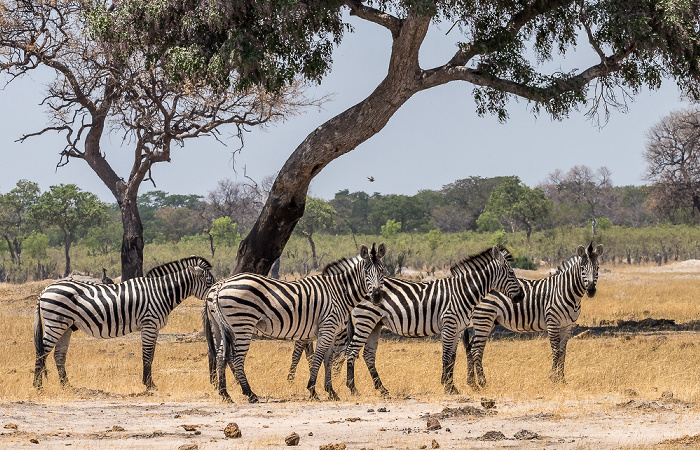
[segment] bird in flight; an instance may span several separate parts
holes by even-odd
[[[367,177],[370,182],[374,182],[375,180],[376,179],[372,176],[368,176],[370,177]]]

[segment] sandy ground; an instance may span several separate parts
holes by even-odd
[[[413,399],[385,400],[378,397],[376,403],[278,402],[264,399],[258,404],[239,403],[227,406],[214,399],[194,402],[151,403],[147,397],[95,399],[62,404],[21,402],[0,404],[0,448],[32,447],[37,448],[195,448],[204,449],[227,448],[273,448],[285,446],[285,437],[295,431],[300,437],[299,447],[316,449],[323,445],[344,443],[348,449],[375,448],[487,448],[589,448],[650,447],[668,439],[675,439],[700,432],[700,410],[694,406],[669,398],[651,401],[635,398],[633,394],[626,398],[613,397],[553,404],[535,401],[502,403],[489,410],[482,408],[480,399],[458,396],[438,402],[427,402]],[[224,428],[232,421],[240,427],[242,437],[235,439],[225,437]],[[429,418],[436,418],[442,427],[437,430],[426,430]],[[700,441],[697,436],[678,443]]]

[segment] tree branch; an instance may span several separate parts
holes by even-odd
[[[350,8],[350,15],[354,15],[366,20],[380,25],[388,29],[391,33],[394,40],[400,32],[402,24],[402,20],[389,14],[374,8],[364,5],[358,0],[346,0],[345,4]]]

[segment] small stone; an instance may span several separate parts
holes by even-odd
[[[486,409],[491,409],[495,408],[496,404],[495,400],[491,399],[483,398],[481,400],[481,405]]]
[[[358,417],[355,417],[351,418],[347,418],[346,421],[351,422],[356,422],[361,420],[362,419]]]
[[[378,430],[380,431],[387,431],[387,429],[383,427]]]
[[[243,435],[240,429],[236,423],[230,423],[224,428],[224,433],[227,438],[239,438]]]
[[[114,432],[121,432],[126,430],[123,427],[116,425],[107,431]]]
[[[420,446],[419,449],[427,449],[427,445],[424,444]]]
[[[174,417],[176,419],[181,418],[181,415],[179,414],[175,414]]]
[[[309,436],[313,436],[313,432],[309,432],[308,435]]]
[[[38,439],[34,438],[32,438],[28,441],[31,443],[35,444],[39,444],[39,443]]]
[[[445,431],[447,432],[451,432],[450,428],[446,428]]]
[[[192,434],[197,435],[201,435],[201,431],[197,430]]]
[[[538,439],[539,437],[537,433],[527,430],[523,429],[516,433],[515,432],[514,438],[517,440],[529,440]]]
[[[344,443],[339,443],[337,444],[332,443],[328,444],[320,445],[319,450],[345,450],[346,448],[346,444]]]
[[[388,412],[386,408],[385,407],[381,407],[377,409],[377,412]]]
[[[197,431],[197,425],[193,425],[183,424],[180,426],[186,431]]]
[[[437,430],[442,428],[440,423],[436,418],[431,418],[427,420],[427,429],[430,430]]]
[[[432,449],[436,449],[440,448],[440,444],[434,439],[433,438],[431,445]]]
[[[296,446],[298,445],[300,440],[300,436],[295,432],[293,432],[293,433],[286,437],[285,440],[285,444],[288,446]]]
[[[16,430],[18,429],[18,425],[14,423],[8,423],[4,425],[5,430],[6,429],[12,429]]]
[[[374,409],[370,408],[366,410],[368,411],[366,412],[370,413],[375,411]]]
[[[674,395],[673,392],[669,391],[663,391],[661,395],[661,399],[665,400],[669,400],[673,399]]]
[[[179,448],[178,446],[178,450],[197,450],[199,449],[198,444],[194,443],[196,444],[189,444],[181,445]]]
[[[497,441],[506,439],[505,435],[502,432],[498,431],[488,431],[483,435],[475,440],[480,441]]]

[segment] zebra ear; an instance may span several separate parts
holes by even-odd
[[[585,258],[586,256],[586,250],[584,246],[580,245],[577,249],[577,255],[582,258]]]
[[[204,272],[204,269],[198,266],[188,266],[188,269],[196,276],[202,276]]]
[[[379,245],[377,253],[377,259],[381,259],[385,256],[386,252],[386,244],[383,242],[379,244]]]
[[[599,244],[596,248],[594,252],[594,254],[597,258],[598,257],[603,254],[603,244]]]
[[[360,250],[360,254],[361,258],[366,259],[368,259],[369,255],[369,250],[367,246],[365,245],[361,245]]]
[[[492,248],[492,255],[494,259],[502,264],[506,262],[504,255],[498,247],[494,245]]]

